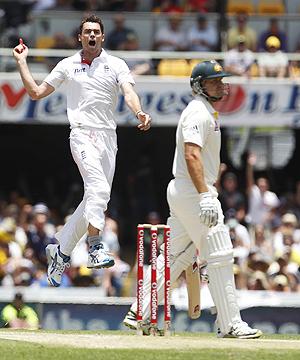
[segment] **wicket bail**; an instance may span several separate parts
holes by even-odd
[[[151,238],[150,245],[151,261],[150,259],[151,269],[150,312],[150,324],[151,322],[150,334],[156,335],[157,331],[158,311],[157,271],[157,261],[158,239],[158,230],[163,228],[164,254],[164,260],[165,266],[164,277],[165,281],[164,286],[164,336],[170,336],[171,316],[170,291],[171,284],[170,279],[170,226],[161,224],[157,225],[147,224],[139,224],[137,228],[137,335],[143,335],[142,325],[143,321],[143,295],[144,273],[144,239],[145,229],[149,229]]]

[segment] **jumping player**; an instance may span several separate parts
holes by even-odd
[[[61,282],[62,273],[69,264],[71,253],[82,236],[87,232],[87,240],[89,245],[88,268],[102,268],[114,266],[114,258],[104,250],[99,236],[104,226],[104,215],[110,196],[112,182],[114,174],[117,148],[116,127],[114,112],[117,101],[119,88],[121,88],[127,105],[132,111],[140,122],[138,128],[143,131],[148,130],[151,124],[151,117],[143,111],[137,94],[133,89],[134,82],[128,67],[124,61],[107,53],[102,47],[104,39],[104,27],[101,19],[94,15],[90,15],[82,20],[79,30],[78,39],[83,49],[72,56],[61,60],[40,85],[35,82],[28,68],[26,60],[29,50],[20,38],[20,44],[12,50],[25,88],[32,99],[36,100],[46,97],[62,84],[66,85],[67,103],[67,113],[71,128],[70,137],[70,144],[72,155],[78,167],[84,183],[84,198],[65,225],[56,235],[60,245],[48,245],[46,249],[48,261],[48,280],[51,285],[58,287]]]
[[[214,104],[228,94],[228,84],[222,83],[222,78],[231,75],[226,73],[217,61],[203,61],[195,66],[191,75],[190,82],[194,98],[188,105],[182,114],[178,125],[176,139],[176,148],[173,166],[174,179],[170,181],[167,191],[167,197],[170,210],[170,216],[167,222],[171,229],[171,283],[173,283],[192,262],[197,248],[201,259],[207,262],[207,271],[209,279],[209,288],[217,310],[218,337],[247,338],[259,338],[263,332],[252,328],[242,321],[237,301],[233,270],[233,253],[232,244],[228,230],[224,224],[224,218],[215,184],[217,180],[220,164],[220,153],[221,137],[218,113],[214,108]],[[157,269],[159,273],[157,283],[159,301],[163,300],[164,264],[162,253],[158,258]],[[150,313],[150,277],[147,273],[144,288],[145,299],[143,311],[146,323]],[[136,301],[124,319],[124,324],[132,328],[136,328]]]

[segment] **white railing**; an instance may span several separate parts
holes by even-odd
[[[122,58],[127,59],[194,59],[215,59],[220,60],[224,59],[225,52],[195,52],[185,51],[181,52],[167,51],[142,51],[144,50],[136,51],[118,51],[108,50],[109,54]],[[46,57],[67,57],[72,55],[79,50],[61,49],[42,49],[31,48],[29,51],[29,57],[35,57],[39,56]],[[8,48],[0,48],[0,56],[7,57],[12,57],[12,49]],[[289,60],[300,60],[300,53],[286,53]],[[256,59],[263,53],[254,53]]]

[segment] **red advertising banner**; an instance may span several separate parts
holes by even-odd
[[[291,81],[287,79],[266,79],[246,80],[242,78],[231,78],[230,93],[228,97],[217,104],[218,109],[221,115],[221,125],[226,126],[281,126],[298,127],[300,123],[300,81]],[[15,78],[0,77],[0,122],[11,123],[37,123],[68,124],[66,113],[67,105],[63,87],[57,90],[48,97],[38,101],[31,100],[27,94],[20,80],[19,75],[15,73]],[[141,99],[144,110],[150,113],[153,119],[153,126],[176,126],[181,113],[192,97],[188,79],[176,78],[161,78],[153,76],[141,76],[136,79],[136,89]],[[116,120],[118,125],[125,126],[136,125],[136,119],[126,106],[123,96],[120,94],[116,110]]]

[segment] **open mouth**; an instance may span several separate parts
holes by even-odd
[[[94,40],[90,40],[89,43],[90,46],[95,46],[96,45],[96,41]]]

